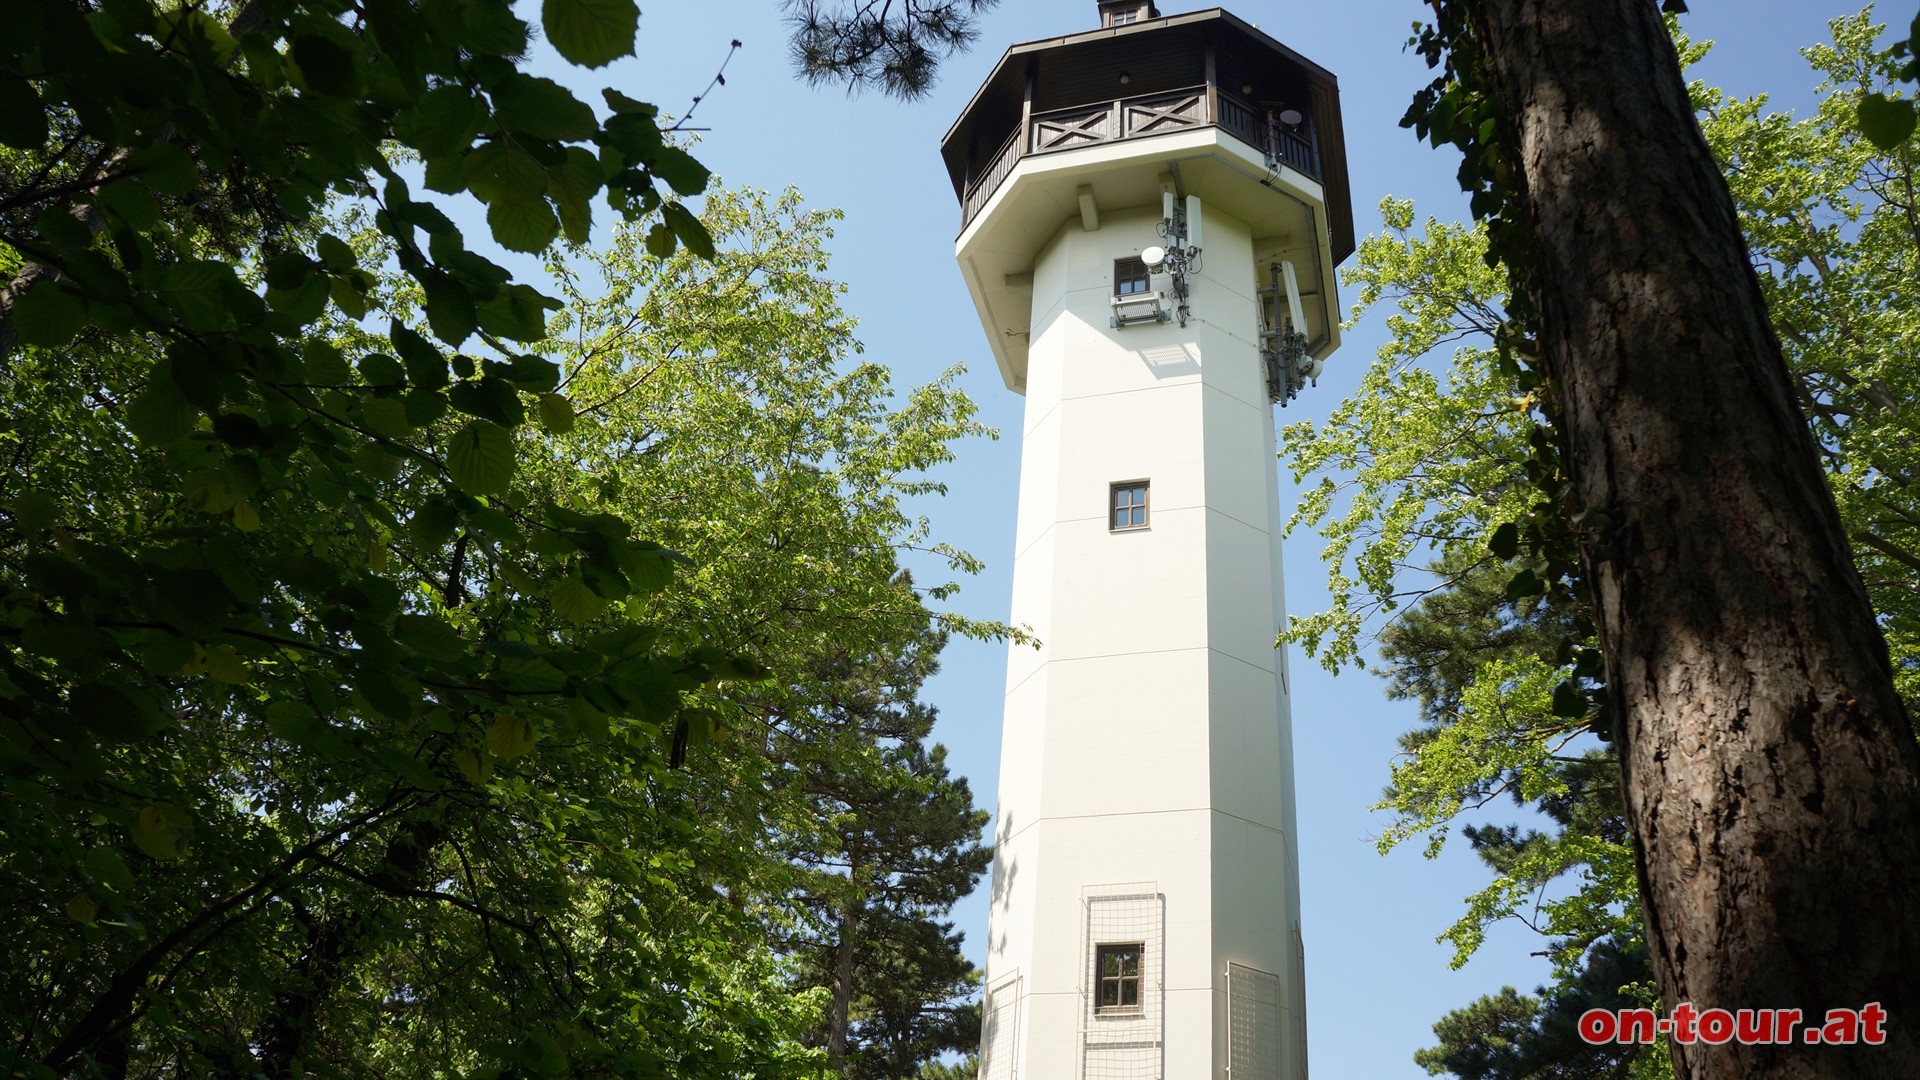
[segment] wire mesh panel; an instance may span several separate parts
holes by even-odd
[[[1278,975],[1238,964],[1229,964],[1227,969],[1229,1025],[1228,1054],[1228,1073],[1230,1080],[1282,1080],[1282,1029],[1281,985]]]
[[[1020,976],[1015,973],[1000,980],[986,989],[982,1006],[982,1032],[979,1065],[979,1080],[1014,1080],[1017,1070]]]
[[[1087,890],[1083,952],[1081,1080],[1160,1080],[1163,1074],[1164,1004],[1163,1000],[1164,944],[1164,908],[1162,894],[1150,886],[1100,886]]]
[[[1294,1041],[1293,1056],[1297,1066],[1298,1080],[1307,1080],[1308,1074],[1307,1026],[1305,1012],[1304,945],[1299,924],[1296,920],[1293,930],[1293,945],[1292,968],[1289,989],[1290,993],[1289,1010],[1294,1028]]]

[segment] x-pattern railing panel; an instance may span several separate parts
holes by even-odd
[[[1114,136],[1111,130],[1112,109],[1105,105],[1097,109],[1035,118],[1034,146],[1036,151],[1058,149],[1107,141]]]
[[[1204,93],[1186,93],[1163,97],[1123,102],[1123,126],[1125,135],[1130,137],[1201,125],[1205,122]]]

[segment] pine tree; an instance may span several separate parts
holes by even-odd
[[[915,646],[890,655],[838,657],[822,665],[822,679],[835,687],[834,697],[819,706],[850,746],[879,746],[878,754],[813,754],[789,764],[813,817],[793,832],[795,858],[814,872],[801,902],[807,932],[792,944],[807,982],[828,988],[831,1004],[819,1041],[847,1076],[878,1079],[910,1076],[944,1052],[972,1049],[978,1038],[979,1004],[967,1001],[979,975],[961,952],[962,935],[940,917],[975,886],[991,861],[991,848],[979,842],[988,814],[975,808],[967,780],[949,774],[944,746],[928,743],[937,712],[917,697],[934,671],[945,636],[930,629]]]

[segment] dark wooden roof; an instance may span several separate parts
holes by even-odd
[[[1030,70],[1034,75],[1033,113],[1120,97],[1116,76],[1123,71],[1130,76],[1124,93],[1137,94],[1204,84],[1206,51],[1212,45],[1219,84],[1238,94],[1248,84],[1254,101],[1279,101],[1312,113],[1321,144],[1322,176],[1335,262],[1343,261],[1354,250],[1354,227],[1336,76],[1237,17],[1218,8],[1019,44],[1008,49],[942,140],[942,151],[956,195],[964,199],[971,172],[982,168],[1020,127]]]

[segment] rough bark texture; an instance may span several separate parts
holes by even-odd
[[[852,995],[855,952],[855,902],[848,901],[841,914],[835,951],[835,962],[830,1009],[827,1052],[837,1068],[844,1073],[848,1051],[851,999]]]
[[[1884,1047],[1675,1046],[1683,1077],[1920,1077],[1920,746],[1891,681],[1891,667],[1773,336],[1727,189],[1693,119],[1673,47],[1651,0],[1457,0],[1488,62],[1492,91],[1517,141],[1508,150],[1536,239],[1535,283],[1544,357],[1562,395],[1570,467],[1584,504],[1609,516],[1583,549],[1608,666],[1652,950],[1667,1006],[1803,1009],[1816,1024],[1829,1008],[1880,1002],[1891,1017]]]

